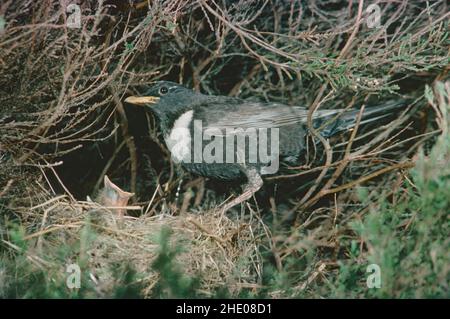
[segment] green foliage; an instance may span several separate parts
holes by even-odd
[[[75,298],[84,296],[84,289],[77,291],[72,291],[67,288],[65,280],[65,274],[63,268],[49,270],[47,267],[49,263],[43,262],[43,258],[38,257],[33,252],[28,241],[24,240],[24,232],[20,230],[23,228],[16,224],[11,224],[9,231],[13,252],[5,249],[0,257],[0,280],[0,298]],[[65,253],[69,253],[70,247],[65,247]]]
[[[348,292],[364,297],[393,298],[449,298],[450,262],[450,222],[448,214],[450,210],[450,137],[444,130],[428,157],[421,152],[415,168],[411,170],[412,183],[405,187],[406,196],[395,205],[390,203],[384,198],[380,198],[378,206],[373,207],[363,219],[354,221],[352,225],[367,249],[363,257],[351,250],[350,259],[341,264],[337,284],[336,297],[349,296]],[[380,289],[374,288],[368,289],[363,279],[366,266],[373,263],[380,266],[382,282]],[[444,104],[440,109],[445,123],[448,123],[449,104]],[[428,87],[425,94],[432,103],[433,94]],[[443,86],[437,85],[441,97],[446,95]]]
[[[189,277],[183,273],[182,268],[176,262],[175,258],[177,254],[181,252],[181,245],[171,245],[170,240],[170,229],[163,227],[160,234],[159,241],[160,248],[157,257],[151,266],[159,275],[159,279],[153,292],[153,296],[159,298],[193,298],[197,296],[197,289],[199,285],[199,279],[194,277]]]
[[[42,249],[36,249],[33,242],[25,240],[22,227],[17,224],[11,224],[7,231],[11,241],[10,245],[14,249],[6,249],[9,247],[3,247],[0,257],[0,298],[85,298],[102,297],[96,290],[93,283],[89,277],[90,270],[88,265],[86,251],[95,238],[95,233],[88,224],[81,230],[79,242],[61,247],[47,247],[42,253]],[[112,295],[106,297],[125,298],[137,298],[142,297],[142,287],[137,280],[138,276],[135,271],[128,263],[116,267],[112,266],[112,272],[115,280]],[[81,276],[80,288],[68,289],[67,280],[71,272],[67,272],[67,266],[71,264],[79,265]],[[41,251],[38,257],[37,251]]]
[[[142,289],[143,291],[144,287],[138,279],[140,277],[130,264],[125,264],[125,266],[116,268],[113,273],[116,280],[115,283],[115,289],[113,293],[113,298],[120,299],[138,299],[143,298]]]

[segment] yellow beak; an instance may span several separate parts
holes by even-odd
[[[139,105],[143,105],[154,104],[158,103],[158,102],[160,98],[159,97],[149,96],[141,96],[143,97],[137,96],[128,96],[124,101],[131,104]]]

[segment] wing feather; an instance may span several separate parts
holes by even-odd
[[[257,129],[264,128],[278,128],[291,125],[300,124],[306,124],[307,121],[308,109],[300,106],[290,106],[272,103],[253,102],[237,99],[231,99],[218,102],[208,102],[207,106],[199,107],[196,112],[203,121],[202,125],[204,129],[213,129],[218,130],[241,128],[244,130],[251,128]],[[343,110],[319,110],[313,113],[314,119],[326,117],[340,113]]]

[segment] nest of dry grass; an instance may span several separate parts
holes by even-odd
[[[175,266],[187,276],[200,278],[201,293],[206,296],[212,296],[213,292],[225,283],[232,293],[239,293],[241,289],[255,287],[261,278],[261,257],[258,247],[262,240],[264,224],[258,219],[246,221],[232,220],[217,211],[213,211],[197,214],[188,213],[178,216],[163,214],[150,216],[145,214],[138,217],[128,216],[121,220],[117,219],[117,213],[94,202],[73,202],[63,195],[31,208],[30,217],[41,217],[40,209],[44,210],[40,229],[34,232],[28,230],[25,239],[30,242],[33,248],[28,252],[32,255],[45,255],[61,246],[71,246],[79,242],[84,230],[89,229],[89,239],[81,249],[78,256],[71,256],[73,263],[84,255],[86,259],[85,267],[99,297],[110,296],[116,287],[115,275],[110,265],[126,264],[140,274],[139,282],[143,289],[143,296],[151,296],[152,289],[159,279],[158,273],[151,268],[161,249],[161,240],[168,241],[164,246],[179,251],[174,258]],[[62,265],[46,260],[45,267],[60,269]],[[161,237],[164,228],[170,231],[171,237]]]

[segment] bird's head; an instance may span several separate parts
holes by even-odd
[[[158,118],[163,128],[170,126],[170,124],[182,114],[192,109],[194,103],[202,100],[203,95],[176,83],[167,81],[160,81],[154,83],[151,87],[144,91],[142,95],[136,96],[130,96],[125,99],[126,103],[143,106],[148,110],[153,112]]]

